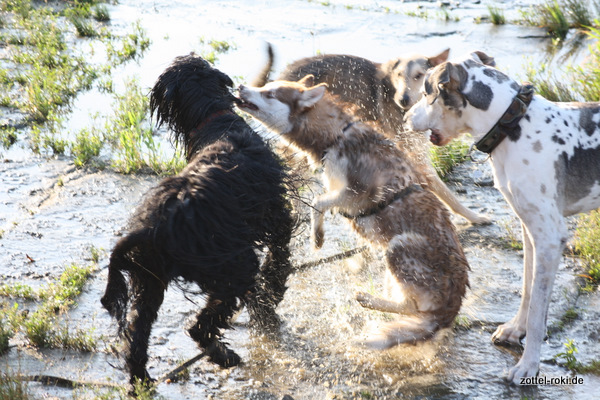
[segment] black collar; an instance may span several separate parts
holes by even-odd
[[[355,121],[352,121],[348,123],[342,130],[343,133],[347,132],[345,131],[347,130],[355,124]]]
[[[512,130],[517,126],[521,119],[525,114],[533,96],[534,88],[532,84],[525,84],[520,87],[519,91],[508,108],[497,123],[494,126],[484,137],[475,144],[476,150],[490,154],[502,141],[508,134]]]
[[[406,197],[411,194],[415,192],[422,191],[423,189],[420,185],[416,184],[412,184],[395,193],[394,196],[389,199],[381,201],[371,208],[360,212],[356,215],[352,215],[344,212],[338,211],[339,214],[346,218],[351,219],[357,219],[366,217],[371,216],[378,213],[391,204],[397,200]]]

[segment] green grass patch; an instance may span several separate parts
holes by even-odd
[[[573,85],[567,81],[558,79],[552,76],[547,64],[543,63],[541,65],[533,66],[530,62],[526,70],[526,77],[527,81],[534,85],[536,93],[551,101],[561,102],[577,101],[576,94],[573,89]]]
[[[504,25],[506,22],[505,15],[504,17],[504,12],[501,8],[488,4],[487,6],[490,17],[492,24],[497,25]]]
[[[5,400],[27,400],[32,399],[28,392],[26,383],[20,379],[18,374],[14,375],[10,374],[10,371],[6,371],[2,370],[4,371],[0,371],[0,399]]]
[[[596,210],[586,214],[583,214],[578,218],[574,244],[575,250],[579,257],[583,259],[587,266],[586,277],[590,280],[592,284],[598,284],[600,281],[600,212]]]
[[[113,117],[106,123],[107,140],[115,147],[116,154],[112,164],[117,171],[127,174],[147,169],[157,174],[170,175],[179,172],[186,164],[182,154],[178,152],[171,158],[166,157],[162,151],[160,144],[154,137],[154,132],[149,122],[149,100],[142,92],[141,88],[136,80],[131,80],[126,83],[126,90],[124,95],[118,95],[116,103],[113,108],[115,111]]]
[[[454,140],[446,146],[430,146],[430,158],[434,167],[441,178],[444,178],[447,174],[451,172],[456,165],[462,163],[467,157],[469,148],[469,144],[461,139]]]
[[[565,39],[570,29],[574,28],[576,29],[587,30],[594,26],[598,26],[598,22],[594,20],[590,5],[590,1],[586,0],[549,0],[544,3],[534,5],[527,9],[521,11],[522,22],[534,26],[545,28],[551,36],[559,40]],[[599,2],[595,0],[596,12],[600,11],[599,6]]]
[[[37,302],[39,307],[33,312],[21,310],[17,302],[11,307],[5,301],[0,309],[0,321],[3,327],[0,331],[0,350],[8,348],[8,340],[17,332],[21,332],[30,345],[43,348],[50,347],[56,347],[76,349],[82,351],[91,351],[95,349],[97,340],[90,332],[78,329],[72,331],[68,325],[60,321],[60,317],[76,304],[76,299],[82,292],[84,286],[95,269],[96,265],[81,267],[73,264],[68,266],[57,280],[42,288],[36,290],[26,285],[18,284],[0,286],[0,296],[8,297]]]
[[[575,79],[576,85],[576,89],[585,101],[598,101],[600,98],[600,28],[590,28],[587,34],[593,41],[589,47],[590,55],[587,62],[582,65],[572,69],[572,74],[578,78]],[[600,25],[600,21],[596,20],[596,25]]]
[[[236,48],[236,46],[234,43],[230,43],[226,41],[213,39],[207,39],[203,37],[200,37],[199,42],[204,50],[199,51],[202,57],[214,65],[218,60],[219,56],[228,52]]]
[[[121,39],[120,43],[113,43],[112,41],[107,44],[107,52],[109,60],[113,65],[119,65],[131,60],[139,59],[151,44],[151,40],[147,36],[146,31],[141,26],[140,22],[138,21],[133,24],[133,32]]]
[[[600,360],[594,360],[588,364],[584,364],[578,361],[576,355],[578,351],[577,347],[572,339],[568,339],[566,343],[564,343],[565,349],[564,351],[554,356],[554,360],[559,364],[576,373],[584,373],[600,375]]]

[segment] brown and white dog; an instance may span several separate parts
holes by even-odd
[[[363,306],[402,315],[396,322],[388,324],[376,335],[368,339],[367,344],[375,348],[389,348],[400,343],[421,341],[430,338],[440,329],[451,325],[460,308],[468,283],[468,265],[447,210],[433,193],[422,187],[423,177],[414,169],[405,155],[394,143],[368,125],[359,121],[327,92],[325,83],[313,87],[313,78],[311,74],[298,82],[274,81],[261,88],[240,86],[238,107],[252,115],[306,155],[311,163],[323,167],[323,180],[326,193],[314,199],[312,213],[312,239],[316,248],[321,248],[324,240],[323,215],[329,209],[336,210],[350,222],[354,230],[371,244],[385,249],[388,272],[388,284],[396,295],[389,299],[379,298],[360,292],[357,298]]]
[[[405,112],[421,98],[420,92],[426,71],[446,61],[451,49],[447,49],[434,56],[414,55],[405,55],[391,59],[383,63],[377,63],[358,56],[339,54],[327,54],[304,58],[293,62],[279,75],[278,80],[297,81],[307,75],[313,75],[316,83],[327,83],[329,93],[338,96],[341,101],[356,105],[355,112],[360,120],[378,123],[381,133],[394,140],[403,152],[410,157],[413,166],[425,179],[425,184],[454,212],[475,224],[486,224],[492,222],[486,216],[480,215],[461,204],[449,188],[438,176],[429,159],[427,141],[422,135],[404,131],[403,120]],[[274,57],[270,44],[268,48],[269,61],[257,78],[253,79],[252,86],[261,87],[268,83]]]
[[[538,374],[541,347],[546,331],[546,321],[553,284],[563,250],[569,235],[565,217],[600,207],[600,103],[555,103],[534,95],[531,85],[520,85],[505,74],[487,65],[490,59],[483,53],[477,52],[458,62],[444,63],[431,71],[424,84],[424,96],[408,113],[407,118],[414,129],[423,131],[430,129],[432,143],[443,146],[466,131],[472,135],[477,148],[490,154],[495,184],[522,222],[524,261],[523,289],[520,307],[514,318],[498,327],[492,338],[493,342],[517,344],[527,335],[526,345],[521,360],[508,372],[508,380],[518,384],[523,382],[523,378]]]

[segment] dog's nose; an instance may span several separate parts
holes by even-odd
[[[405,109],[408,109],[410,106],[410,97],[406,94],[405,94],[400,101],[400,105]]]
[[[238,87],[238,91],[241,91],[245,89],[246,87],[242,84],[241,83]]]

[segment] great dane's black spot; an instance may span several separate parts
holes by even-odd
[[[560,137],[555,134],[556,135],[553,135],[551,139],[556,143],[561,144],[559,145],[564,145],[565,143],[564,139]]]
[[[483,71],[484,75],[485,75],[494,79],[497,83],[501,84],[511,79],[509,77],[498,70],[493,68],[484,68]]]
[[[594,122],[594,117],[600,112],[600,108],[598,104],[591,104],[587,107],[581,109],[579,123],[582,128],[586,133],[589,136],[593,135],[594,133],[600,126],[599,122]]]
[[[471,90],[467,93],[464,93],[465,97],[470,104],[474,107],[483,110],[488,110],[492,100],[494,96],[491,88],[487,85],[479,81],[473,82]]]
[[[557,180],[562,186],[562,190],[568,204],[573,204],[590,194],[592,188],[595,184],[600,182],[600,146],[595,148],[583,149],[578,147],[574,149],[574,153],[570,158],[566,152],[563,152],[555,163],[555,168]]]
[[[507,136],[511,141],[516,142],[521,136],[521,127],[522,126],[518,125],[516,127],[512,129],[507,131]]]

